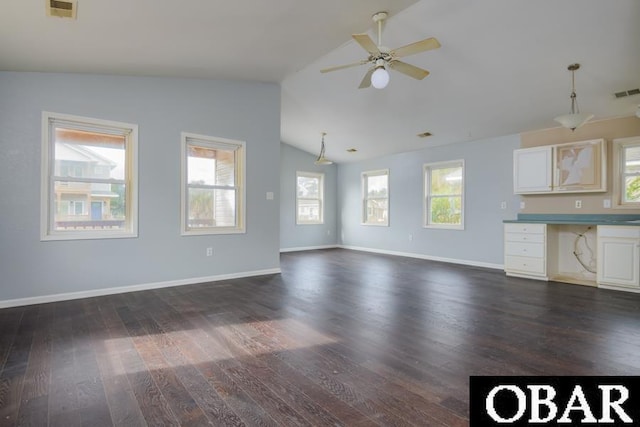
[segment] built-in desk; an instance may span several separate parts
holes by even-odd
[[[550,280],[576,284],[636,292],[640,292],[640,215],[559,215],[519,214],[517,220],[504,220],[504,268],[507,275],[542,280]]]

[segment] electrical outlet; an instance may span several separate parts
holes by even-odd
[[[269,200],[274,200],[274,192],[266,192],[266,199]]]
[[[331,235],[331,231],[329,230],[327,230],[327,235],[330,236]]]
[[[208,257],[213,256],[213,248],[211,247],[207,247],[206,250],[206,256]]]
[[[603,202],[603,207],[606,208],[611,208],[611,200],[609,199],[604,199]]]
[[[575,208],[577,209],[581,209],[582,207],[582,201],[580,200],[576,200],[575,203]]]
[[[520,203],[520,209],[525,209],[525,203],[526,202],[522,201]]]
[[[413,240],[413,238],[412,234],[409,234],[408,236],[408,240],[411,241]]]
[[[500,209],[505,210],[507,208],[507,204],[506,201],[502,201],[500,205]]]

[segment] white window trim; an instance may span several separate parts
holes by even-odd
[[[460,230],[464,230],[465,204],[465,163],[463,158],[458,160],[444,161],[424,164],[423,169],[423,228],[441,229]],[[446,168],[449,167],[462,167],[462,178],[461,186],[462,190],[461,197],[461,222],[459,225],[437,224],[432,224],[429,222],[430,218],[430,173],[427,173],[432,169],[437,169]]]
[[[121,238],[134,238],[138,236],[138,125],[128,123],[43,111],[42,116],[41,190],[41,241],[100,239]],[[72,128],[122,135],[126,137],[126,162],[125,185],[127,189],[125,202],[126,212],[126,230],[54,231],[54,207],[55,201],[52,196],[54,192],[54,170],[55,160],[53,156],[51,130],[54,121],[58,123],[63,123]]]
[[[625,148],[632,146],[640,146],[640,137],[630,137],[626,138],[613,139],[613,189],[614,207],[618,209],[640,209],[640,202],[623,202],[623,194],[625,185],[623,183],[624,175],[623,171],[622,156]]]
[[[181,223],[180,227],[182,236],[206,235],[229,234],[241,234],[246,232],[246,187],[246,142],[244,141],[230,139],[185,132],[181,132]],[[187,146],[188,140],[196,140],[206,146],[225,149],[236,147],[237,151],[235,168],[235,186],[238,190],[236,201],[236,225],[231,227],[211,227],[194,230],[187,229],[188,210],[187,189]]]
[[[324,224],[324,179],[325,175],[324,173],[310,172],[300,171],[296,171],[296,179],[295,186],[296,196],[295,211],[296,225],[319,225]],[[319,200],[320,208],[320,221],[303,221],[299,219],[298,214],[299,210],[298,205],[299,200]],[[302,198],[298,197],[297,182],[300,176],[319,179],[319,198]]]
[[[390,219],[390,206],[391,208],[390,199],[390,176],[389,169],[378,169],[380,170],[365,171],[361,173],[361,189],[362,193],[361,208],[361,225],[370,226],[389,227]],[[382,176],[387,175],[387,203],[388,211],[386,221],[385,223],[377,223],[367,222],[367,194],[368,192],[367,177]]]

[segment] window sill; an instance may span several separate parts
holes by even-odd
[[[453,230],[463,231],[465,226],[461,225],[435,225],[431,224],[433,225],[427,225],[423,226],[423,228],[432,229]]]

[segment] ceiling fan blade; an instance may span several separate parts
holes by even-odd
[[[375,71],[375,67],[371,67],[364,76],[358,88],[360,89],[365,88],[367,88],[371,86],[371,77],[374,71]]]
[[[400,61],[395,60],[389,63],[390,68],[397,71],[409,76],[415,79],[421,80],[430,74],[429,71],[423,69],[407,63]]]
[[[400,58],[426,51],[439,48],[441,46],[437,39],[433,37],[427,39],[412,43],[402,47],[392,50],[391,54],[393,57]]]
[[[347,68],[353,67],[365,64],[369,62],[370,61],[365,59],[360,61],[348,64],[321,69],[320,71],[321,73],[325,73],[334,71]]]
[[[379,49],[372,39],[370,38],[368,34],[365,33],[361,34],[353,34],[352,36],[356,42],[368,52],[372,55],[379,55],[380,53]]]

